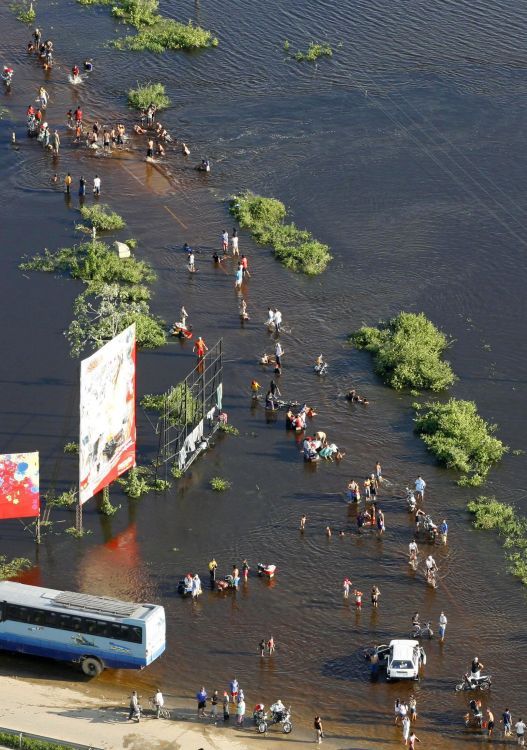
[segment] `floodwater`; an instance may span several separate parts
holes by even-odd
[[[475,492],[456,487],[454,474],[437,467],[412,431],[411,396],[392,393],[373,375],[370,357],[345,346],[349,331],[404,310],[424,311],[454,340],[448,355],[459,378],[451,393],[476,401],[483,416],[499,424],[499,436],[513,449],[525,449],[526,158],[527,10],[514,0],[428,3],[420,1],[244,3],[162,2],[162,10],[180,19],[191,18],[218,33],[220,47],[199,54],[119,54],[103,45],[121,31],[104,8],[81,8],[71,0],[39,4],[39,25],[55,42],[57,63],[46,85],[51,94],[49,121],[63,128],[65,111],[80,102],[88,119],[132,121],[123,93],[138,81],[161,80],[174,104],[161,120],[193,149],[188,163],[177,152],[168,154],[169,181],[142,160],[142,143],[126,158],[99,159],[71,146],[67,134],[57,162],[24,136],[25,111],[45,77],[35,61],[24,55],[29,32],[2,5],[0,53],[16,70],[12,94],[0,92],[2,156],[0,162],[2,333],[0,429],[2,452],[40,450],[42,487],[63,489],[75,482],[75,459],[62,453],[63,444],[77,437],[78,364],[69,358],[64,335],[80,284],[46,275],[23,275],[16,266],[24,254],[73,242],[77,196],[69,204],[49,180],[54,172],[102,176],[104,197],[126,220],[143,256],[158,270],[153,310],[171,322],[184,302],[194,328],[209,343],[225,339],[224,405],[241,436],[222,438],[168,494],[133,502],[112,491],[121,509],[112,519],[100,518],[92,501],[85,508],[85,525],[93,533],[80,542],[60,532],[74,521],[71,513],[56,513],[54,530],[37,550],[19,522],[1,523],[2,553],[35,559],[29,582],[162,603],[168,612],[167,654],[140,676],[140,685],[161,684],[168,693],[191,696],[201,684],[220,689],[236,674],[250,704],[282,698],[304,720],[320,712],[329,732],[356,747],[385,746],[400,740],[391,723],[393,700],[416,690],[421,721],[419,733],[429,748],[471,746],[479,741],[460,721],[467,700],[452,689],[476,652],[494,676],[488,704],[497,715],[508,704],[516,717],[527,708],[527,675],[516,659],[526,649],[525,591],[508,573],[499,539],[472,529],[464,505]],[[224,227],[231,229],[225,198],[244,188],[279,197],[291,208],[293,220],[330,245],[334,258],[326,273],[312,280],[291,274],[241,232],[240,248],[248,254],[252,276],[244,289],[252,321],[240,329],[232,268],[213,269],[210,257]],[[280,306],[287,329],[281,393],[318,406],[315,429],[322,429],[348,453],[341,464],[304,465],[295,437],[249,402],[250,379],[269,380],[255,363],[271,342],[263,325],[268,304]],[[442,608],[449,618],[446,643],[425,643],[428,661],[419,685],[371,683],[362,648],[407,634],[413,611],[436,623]],[[440,587],[434,592],[404,562],[413,525],[399,496],[420,472],[428,482],[427,509],[450,522],[449,547],[434,550],[440,569]],[[276,563],[280,571],[271,585],[253,576],[235,597],[206,591],[196,605],[176,595],[177,579],[190,569],[203,575],[212,554],[225,574],[243,559]],[[358,535],[341,491],[352,477],[362,480],[380,458],[389,485],[380,496],[388,527],[384,539]],[[138,357],[138,394],[158,391],[182,379],[194,363],[190,345],[171,342],[164,349]],[[526,456],[508,455],[491,474],[485,490],[526,509]],[[334,57],[311,66],[284,59],[283,40],[297,50],[315,39],[334,44]],[[1,657],[1,670],[76,680],[71,668]],[[66,82],[68,69],[88,55],[95,59],[94,75],[76,90]],[[362,615],[341,600],[341,582],[346,574],[366,593]],[[156,438],[144,415],[139,416],[139,453],[144,461],[155,456]],[[99,684],[127,691],[137,675],[105,672]],[[198,248],[198,273],[189,279],[181,251],[184,240]],[[352,385],[371,399],[368,408],[351,407],[341,396]],[[278,645],[275,658],[259,660],[257,643],[273,634]],[[331,365],[327,378],[317,379],[310,364],[322,350]],[[229,493],[212,493],[207,484],[217,474],[233,481]],[[204,155],[212,160],[213,172],[205,178],[190,168]],[[382,591],[380,610],[372,611],[367,593],[375,583]],[[327,540],[325,525],[353,532]],[[304,537],[297,531],[301,514],[309,516]],[[12,129],[20,147],[9,145]]]

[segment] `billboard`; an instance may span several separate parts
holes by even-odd
[[[80,385],[79,489],[79,500],[81,505],[100,491],[124,472],[135,465],[136,424],[135,417],[135,323],[105,345],[94,354],[81,362]]]
[[[0,519],[31,517],[39,516],[39,452],[17,453],[0,455]]]

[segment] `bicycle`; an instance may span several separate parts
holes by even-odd
[[[171,712],[164,707],[158,707],[156,703],[154,702],[153,698],[150,698],[149,701],[151,709],[156,713],[157,718],[171,719]]]

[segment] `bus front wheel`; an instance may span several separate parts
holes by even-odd
[[[103,666],[102,662],[98,659],[94,657],[84,657],[81,662],[81,667],[84,674],[91,677],[95,677],[101,674],[103,670]]]

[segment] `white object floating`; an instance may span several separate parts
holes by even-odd
[[[113,245],[117,252],[119,258],[130,258],[131,254],[129,246],[125,243],[118,241],[114,241]]]

